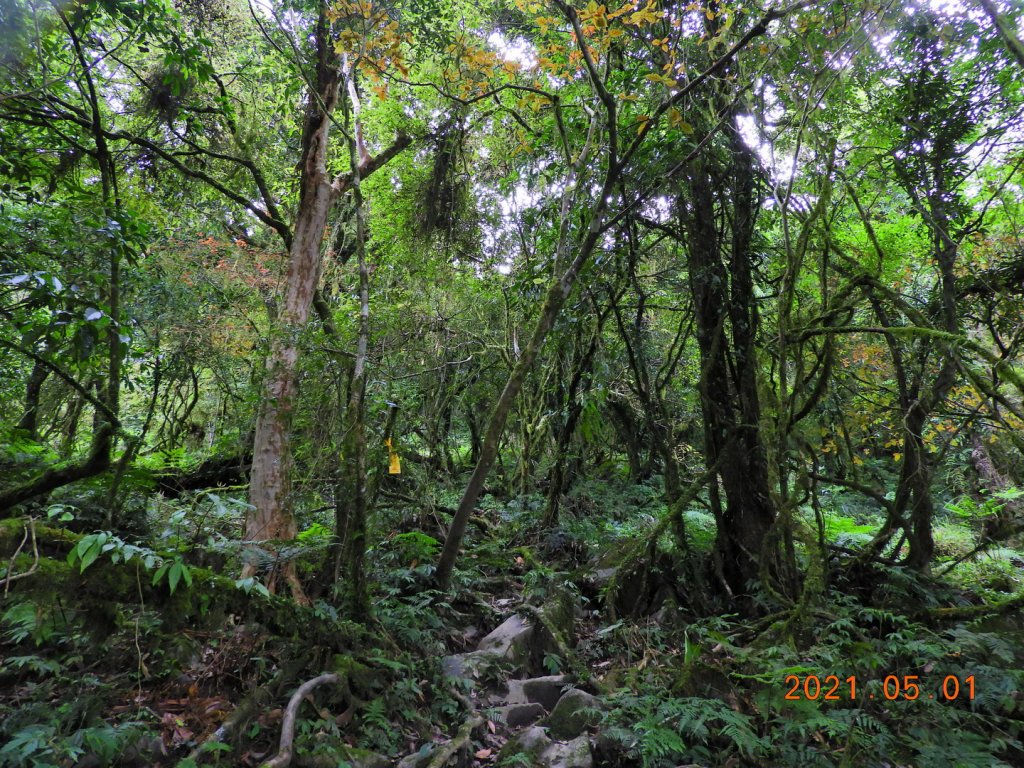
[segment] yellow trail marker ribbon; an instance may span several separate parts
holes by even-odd
[[[393,447],[391,438],[384,440],[389,452],[389,474],[401,474],[401,469],[400,458]]]

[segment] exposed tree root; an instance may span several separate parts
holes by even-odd
[[[456,735],[446,744],[435,751],[425,768],[444,768],[452,757],[469,744],[473,731],[485,724],[485,718],[477,712],[471,701],[457,692],[452,693],[459,700],[470,710],[470,714],[460,727]]]
[[[288,704],[284,715],[278,753],[275,757],[263,763],[261,768],[286,768],[291,764],[293,757],[293,746],[297,713],[304,699],[318,686],[330,683],[338,683],[342,678],[336,673],[324,673],[302,684],[292,696]]]
[[[267,708],[293,680],[308,662],[308,656],[303,656],[282,666],[268,683],[255,689],[237,706],[223,723],[190,753],[189,759],[199,762],[210,745],[218,743],[230,743],[259,712]]]
[[[38,570],[40,557],[37,543],[34,518],[29,518],[22,540],[10,558],[5,577],[0,582],[4,589],[5,598],[8,593],[11,583],[19,579],[33,575]],[[30,536],[33,553],[33,563],[28,570],[18,574],[14,574],[14,563],[24,547]]]

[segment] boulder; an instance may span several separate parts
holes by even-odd
[[[493,710],[498,719],[510,728],[519,728],[523,726],[531,725],[546,715],[546,710],[538,703],[529,702],[525,703],[516,703],[494,708]]]
[[[548,768],[593,768],[594,762],[589,739],[585,736],[580,736],[567,742],[554,742],[541,754],[542,765]]]
[[[392,760],[386,757],[370,751],[350,747],[346,747],[329,752],[295,755],[293,765],[297,768],[335,768],[339,763],[351,766],[353,768],[389,768],[392,764]],[[413,764],[407,768],[417,768]]]
[[[533,766],[542,766],[541,758],[544,753],[552,744],[546,733],[545,729],[538,726],[530,726],[509,739],[499,752],[498,760],[499,764],[516,755],[521,755],[527,758]]]
[[[360,749],[352,747],[345,750],[341,756],[342,760],[347,762],[354,768],[387,768],[391,765],[391,761],[386,757],[364,749]]]
[[[573,682],[573,677],[569,675],[553,675],[521,680],[509,680],[507,702],[511,704],[534,703],[540,704],[547,712],[552,711],[560,698],[562,697],[564,688]]]
[[[575,644],[575,620],[578,609],[578,595],[566,584],[560,584],[552,589],[540,611],[546,628],[550,631],[557,634],[561,642],[570,647]]]
[[[594,762],[588,738],[584,736],[565,742],[553,742],[541,727],[531,726],[518,734],[508,741],[499,753],[498,761],[499,765],[506,761],[510,762],[515,755],[525,759],[532,768],[593,768]]]
[[[530,643],[533,633],[533,626],[529,621],[519,614],[514,614],[481,640],[478,646],[478,652],[487,652],[502,656],[519,664],[524,662],[528,659],[530,652]]]
[[[574,739],[584,733],[587,729],[598,725],[601,719],[600,712],[604,710],[604,704],[596,697],[577,688],[567,692],[561,697],[549,716],[544,722],[553,738],[563,740]]]
[[[502,665],[508,666],[504,655],[491,651],[478,651],[464,653],[444,657],[441,662],[442,672],[446,677],[467,680],[478,683],[487,678],[496,679],[502,675]]]
[[[551,586],[545,595],[543,604],[535,610],[538,621],[529,643],[529,653],[525,666],[532,675],[542,675],[548,667],[547,660],[548,656],[555,656],[566,662],[575,644],[575,620],[578,607],[577,594],[565,585],[560,584]]]

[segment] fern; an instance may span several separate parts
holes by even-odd
[[[656,764],[663,759],[673,759],[683,754],[686,749],[686,745],[682,738],[675,730],[661,726],[656,726],[644,730],[637,747],[644,766],[648,766]]]

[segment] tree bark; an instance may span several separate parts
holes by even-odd
[[[335,195],[326,169],[332,113],[338,102],[340,81],[336,54],[333,50],[325,11],[322,5],[317,27],[317,48],[316,89],[310,96],[304,124],[299,206],[289,252],[283,301],[272,336],[260,409],[256,422],[252,468],[250,475],[250,501],[252,508],[246,517],[244,537],[247,542],[263,542],[294,539],[297,532],[291,497],[291,471],[290,430],[296,392],[296,371],[299,337],[307,323],[320,278],[321,260],[320,249]],[[293,596],[302,603],[306,600],[292,563],[284,563],[277,570],[291,588]],[[251,560],[243,567],[242,578],[249,578],[257,572],[257,564]],[[268,589],[275,589],[278,573],[273,573],[267,583]]]
[[[321,247],[334,203],[349,189],[381,167],[411,143],[410,137],[400,134],[389,148],[373,159],[361,150],[349,173],[331,180],[327,165],[332,115],[340,99],[341,71],[331,35],[326,4],[321,4],[316,30],[317,61],[314,93],[310,94],[303,131],[299,206],[289,248],[283,302],[272,334],[261,405],[256,424],[250,483],[251,509],[245,522],[245,540],[252,543],[295,539],[296,531],[291,490],[292,461],[290,446],[291,423],[297,392],[296,370],[299,353],[299,337],[307,325],[317,294],[321,271]],[[278,572],[290,586],[293,596],[302,603],[307,601],[292,563],[284,563],[275,568],[266,586],[275,588]],[[257,563],[251,560],[243,568],[242,577],[251,577],[257,571]]]
[[[558,431],[554,459],[548,480],[549,484],[546,505],[542,523],[545,528],[554,528],[558,523],[561,497],[569,485],[565,464],[568,458],[568,450],[583,411],[583,406],[578,397],[581,392],[588,390],[593,374],[593,368],[596,354],[600,347],[601,333],[609,311],[607,307],[598,311],[594,330],[584,350],[575,355],[577,362],[573,369],[569,384],[564,394],[562,406],[567,410],[565,419]]]
[[[50,371],[37,359],[34,363],[25,387],[26,392],[24,410],[23,414],[17,425],[18,429],[26,431],[31,439],[35,440],[38,436],[38,412],[42,387]]]
[[[0,495],[0,512],[8,511],[16,505],[70,483],[96,475],[108,468],[120,424],[118,419],[123,351],[120,321],[120,269],[123,241],[111,232],[104,260],[97,268],[98,273],[106,272],[105,300],[109,323],[106,334],[108,356],[107,363],[107,380],[93,400],[95,425],[87,457],[79,464],[46,471],[37,478]],[[75,77],[87,107],[79,112],[81,123],[88,130],[93,141],[93,148],[87,151],[95,162],[100,178],[100,209],[111,230],[120,225],[121,203],[118,190],[116,165],[108,144],[101,103],[92,74],[92,68],[82,44],[87,30],[78,28],[63,10],[58,10],[58,15],[66,29],[77,61],[82,71]],[[27,390],[28,426],[34,429],[38,402],[32,405],[32,397],[38,398],[38,391],[32,392],[34,383],[30,380]],[[59,373],[64,373],[43,357],[27,350],[34,362],[32,377],[36,377],[40,367]],[[88,392],[71,378],[66,376],[67,381],[84,395]]]
[[[716,190],[714,170],[703,160],[692,167],[689,178],[689,197],[681,216],[687,236],[687,258],[701,366],[699,385],[708,465],[717,465],[725,498],[724,509],[715,504],[718,531],[714,556],[724,580],[733,595],[748,594],[747,584],[759,576],[763,545],[775,515],[769,488],[766,452],[759,432],[760,408],[757,390],[757,363],[754,346],[758,320],[752,282],[750,243],[757,207],[753,197],[754,167],[748,150],[734,126],[730,128],[729,184]],[[731,233],[720,232],[716,225],[718,205],[732,204]],[[728,264],[722,258],[723,250],[729,253]],[[722,241],[731,234],[728,246]]]
[[[580,269],[589,260],[600,237],[606,210],[607,193],[603,193],[592,215],[589,229],[573,261],[563,275],[550,286],[530,340],[517,361],[494,407],[487,425],[478,460],[455,514],[438,563],[436,578],[441,590],[448,590],[455,563],[468,522],[487,477],[495,462],[499,445],[509,413],[538,354],[561,309],[573,288]],[[611,183],[606,183],[606,190],[610,191]]]

